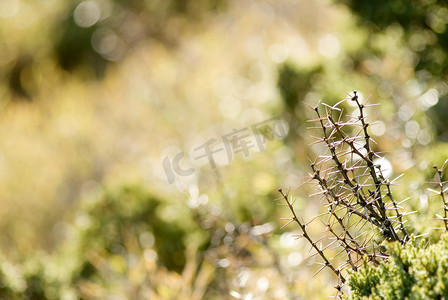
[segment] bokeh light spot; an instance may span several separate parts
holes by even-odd
[[[413,121],[408,121],[405,126],[405,132],[408,138],[416,138],[420,130],[420,128],[419,124],[415,121],[411,120]]]
[[[378,158],[373,161],[374,165],[378,165],[380,168],[382,175],[386,178],[390,177],[391,176],[393,172],[393,168],[391,163],[390,162],[390,161],[385,158]],[[378,173],[380,173],[379,170]]]
[[[5,19],[14,17],[18,12],[20,7],[20,1],[18,0],[3,0],[5,1],[0,1],[0,17],[5,18]]]
[[[370,128],[373,135],[380,136],[384,135],[384,134],[386,131],[386,127],[384,123],[385,122],[380,121],[378,121],[371,125],[371,127],[368,128]]]
[[[421,104],[424,110],[426,110],[431,107],[437,104],[439,100],[439,93],[434,89],[429,89],[429,90],[418,98],[419,103]]]
[[[271,46],[270,46],[268,50],[269,57],[270,57],[273,62],[278,64],[283,63],[287,59],[289,55],[289,51],[288,50],[285,46],[279,44],[275,44]]]
[[[318,45],[318,49],[321,55],[322,54],[324,57],[329,58],[333,58],[337,57],[340,52],[341,47],[339,41],[335,35],[331,34],[327,34],[320,38]]]
[[[94,1],[83,1],[76,7],[74,11],[73,16],[75,22],[79,27],[86,28],[90,27],[97,23],[100,17],[100,8],[98,4]]]

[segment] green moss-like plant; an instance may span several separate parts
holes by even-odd
[[[351,295],[344,298],[347,299],[448,299],[448,235],[444,234],[438,243],[428,246],[421,243],[410,242],[404,247],[397,243],[393,243],[388,245],[390,256],[389,260],[379,266],[366,266],[357,272],[352,272],[349,277],[348,284],[351,289]]]

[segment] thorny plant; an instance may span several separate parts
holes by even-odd
[[[438,189],[438,190],[431,189],[429,188],[428,190],[433,192],[437,195],[439,195],[442,201],[442,205],[444,214],[443,216],[436,214],[438,220],[439,220],[443,221],[445,230],[448,232],[448,203],[445,194],[448,189],[448,187],[444,187],[444,184],[448,183],[447,181],[443,181],[443,174],[445,170],[446,166],[447,168],[448,158],[440,169],[436,166],[434,164],[433,168],[437,171],[438,181],[432,183],[437,185]]]
[[[391,192],[391,186],[395,180],[390,181],[384,176],[379,161],[383,158],[371,148],[375,142],[369,134],[370,123],[366,120],[365,109],[378,104],[361,104],[356,90],[352,95],[332,106],[324,104],[324,113],[319,105],[312,107],[318,118],[308,121],[317,125],[309,128],[321,131],[320,137],[316,137],[316,143],[323,144],[329,154],[316,157],[315,162],[310,162],[311,170],[310,179],[319,191],[315,195],[319,196],[328,210],[307,222],[299,220],[289,194],[280,189],[281,199],[293,215],[282,228],[294,222],[300,227],[302,234],[297,238],[305,238],[315,252],[323,261],[322,267],[315,274],[328,267],[338,277],[337,297],[342,298],[343,293],[342,288],[346,282],[347,269],[356,271],[365,264],[379,264],[387,259],[388,255],[381,243],[386,240],[406,244],[410,238],[406,228],[405,213],[400,205],[403,201],[397,203]],[[323,238],[315,239],[309,234],[308,225],[317,218],[326,226],[327,235],[332,239],[325,247],[320,243]],[[448,232],[448,208],[446,199],[444,194],[448,188],[444,189],[442,174],[446,166],[446,161],[441,169],[436,168],[439,177],[438,190],[432,190],[441,196],[443,202],[444,216],[439,216]],[[339,107],[341,103],[348,100],[355,102],[358,112],[356,117],[344,116],[343,110]],[[330,257],[331,248],[337,248],[336,256]],[[341,264],[336,265],[336,258],[343,258]]]

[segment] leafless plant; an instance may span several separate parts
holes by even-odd
[[[365,108],[376,105],[360,103],[358,92],[354,91],[352,95],[332,106],[324,104],[311,107],[318,118],[308,121],[316,125],[309,128],[320,130],[320,136],[315,138],[315,143],[323,144],[328,154],[319,156],[310,163],[311,168],[310,181],[314,183],[319,191],[315,194],[320,196],[326,208],[326,212],[315,217],[309,222],[300,221],[294,209],[290,195],[279,188],[283,200],[291,212],[292,216],[284,226],[294,222],[299,226],[302,232],[300,237],[304,237],[323,261],[323,265],[319,272],[324,268],[328,268],[338,276],[339,284],[335,287],[338,291],[338,297],[342,297],[342,287],[346,281],[346,269],[356,270],[365,263],[379,264],[388,257],[380,243],[385,240],[396,241],[404,245],[409,239],[409,235],[406,229],[403,210],[392,195],[391,188],[392,182],[385,177],[378,161],[383,158],[371,148],[375,142],[369,134],[369,128],[373,125],[368,122],[365,115]],[[326,226],[327,234],[333,239],[325,246],[319,247],[316,240],[310,235],[307,225],[316,219],[320,219]],[[357,117],[345,116],[341,107],[343,101],[353,101],[357,107]],[[339,251],[336,256],[330,257],[327,250],[336,247]],[[445,207],[445,218],[447,218],[446,203],[441,186],[441,193]],[[336,265],[335,257],[345,257],[340,264]]]
[[[437,186],[438,190],[430,189],[431,188],[427,189],[429,190],[440,196],[441,200],[442,200],[443,208],[444,215],[442,216],[436,214],[437,219],[443,221],[445,229],[448,233],[448,205],[447,200],[445,196],[445,194],[448,189],[448,187],[444,186],[444,185],[448,182],[443,180],[443,174],[448,163],[448,158],[444,163],[441,168],[438,168],[435,164],[433,167],[436,171],[437,173],[438,181],[434,182]]]

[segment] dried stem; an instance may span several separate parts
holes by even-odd
[[[398,241],[404,244],[408,241],[409,237],[404,225],[403,216],[392,194],[389,180],[384,177],[380,166],[375,164],[375,159],[381,157],[370,148],[374,142],[369,134],[369,125],[365,116],[365,108],[369,106],[360,103],[356,90],[348,99],[356,103],[358,110],[358,116],[347,121],[343,120],[343,110],[339,106],[346,98],[333,106],[325,105],[324,114],[319,106],[312,107],[318,118],[308,121],[318,123],[313,128],[321,130],[321,137],[315,137],[317,144],[322,143],[329,153],[318,157],[311,165],[310,179],[315,182],[319,192],[314,195],[319,195],[326,202],[327,212],[318,216],[334,240],[322,249],[317,246],[317,241],[307,233],[306,225],[299,221],[288,195],[279,190],[293,216],[285,226],[293,222],[297,223],[301,229],[304,237],[324,262],[323,268],[327,267],[333,271],[340,280],[338,292],[345,281],[343,272],[348,268],[356,271],[366,263],[372,263],[377,265],[389,257],[380,246],[382,240]],[[325,250],[334,244],[341,249],[336,256],[330,259]],[[329,261],[343,254],[347,255],[343,263],[336,267]],[[358,133],[352,134],[357,127],[361,128]],[[328,219],[321,219],[326,215]]]
[[[291,201],[289,199],[287,194],[283,193],[282,189],[278,189],[279,193],[281,194],[293,216],[287,224],[292,223],[290,222],[295,222],[298,224],[302,231],[302,235],[311,245],[318,254],[323,260],[325,264],[323,266],[327,267],[333,271],[341,281],[343,284],[346,281],[339,270],[335,268],[323,252],[312,239],[308,233],[307,230],[306,225],[299,221]]]
[[[354,272],[367,263],[379,264],[389,257],[381,245],[384,240],[397,241],[404,245],[410,240],[408,233],[405,226],[404,213],[392,194],[391,186],[392,182],[385,177],[380,165],[376,163],[376,159],[382,157],[372,149],[373,140],[369,133],[370,124],[366,118],[365,110],[369,105],[360,103],[358,92],[354,91],[352,95],[332,106],[323,103],[324,111],[318,106],[312,107],[318,118],[307,122],[315,122],[316,126],[309,128],[320,130],[320,137],[315,137],[315,144],[322,144],[327,154],[318,156],[315,161],[310,163],[311,168],[310,179],[320,191],[312,196],[320,196],[326,207],[327,211],[311,219],[319,219],[326,227],[326,231],[331,234],[332,242],[328,243],[323,249],[317,246],[318,241],[308,234],[307,225],[299,220],[287,193],[283,193],[282,189],[277,189],[291,212],[292,216],[284,226],[294,222],[298,224],[304,237],[324,262],[323,266],[318,272],[328,267],[339,279],[339,283],[336,287],[339,296],[342,297],[342,287],[346,281],[346,270],[351,268]],[[443,173],[448,163],[448,159],[441,168],[434,167],[438,175],[438,190],[430,190],[439,195],[443,203],[443,216],[436,215],[444,222],[446,231],[448,231],[448,205],[445,193],[448,188],[444,188]],[[357,117],[347,116],[348,121],[344,120],[343,110],[338,106],[346,100],[353,101],[357,107]],[[336,256],[330,258],[326,250],[334,245],[338,248]],[[339,260],[339,266],[335,267],[336,263],[331,261],[336,258]],[[342,261],[340,256],[346,254]]]
[[[447,200],[445,196],[445,192],[443,184],[444,184],[443,177],[443,172],[448,161],[447,159],[441,169],[436,166],[433,166],[437,173],[439,178],[439,181],[437,182],[438,188],[439,186],[439,191],[438,191],[443,203],[443,208],[444,214],[443,219],[442,217],[445,227],[445,228],[448,233],[448,205]]]

